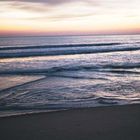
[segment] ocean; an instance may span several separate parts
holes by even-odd
[[[80,108],[102,106],[106,106],[130,104],[140,103],[140,35],[102,35],[98,36],[44,36],[36,37],[38,36],[10,37],[0,37],[0,116],[20,115],[22,114],[43,112],[61,110],[73,108]]]

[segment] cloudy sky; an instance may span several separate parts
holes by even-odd
[[[0,34],[3,35],[17,34],[26,35],[39,35],[74,34],[103,34],[126,33],[124,34],[131,33],[140,33],[140,0],[82,0],[0,0]]]

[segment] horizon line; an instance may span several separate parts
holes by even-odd
[[[60,34],[54,35],[52,34],[48,35],[50,34],[42,35],[44,34],[40,35],[24,35],[20,34],[14,35],[16,34],[4,35],[0,35],[0,37],[51,37],[66,36],[104,36],[109,35],[107,36],[111,35],[109,36],[114,35],[140,35],[139,31],[138,33],[106,33],[100,34],[102,33],[96,34]]]

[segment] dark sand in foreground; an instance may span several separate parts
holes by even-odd
[[[34,114],[30,115],[17,116],[2,118],[0,118],[0,140],[140,140],[140,105],[126,105],[124,106],[102,107],[93,108],[85,109],[76,109],[64,111],[47,113]]]

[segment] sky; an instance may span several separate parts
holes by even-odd
[[[60,35],[91,34],[140,34],[140,0],[0,0],[0,35]]]

